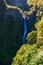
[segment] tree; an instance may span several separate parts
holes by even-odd
[[[27,4],[39,7],[43,5],[43,0],[27,0]]]
[[[39,45],[43,45],[43,20],[39,21],[36,25],[37,31],[37,44]]]
[[[30,32],[28,35],[27,33],[27,37],[26,40],[27,38],[27,43],[32,44],[36,43],[37,39],[37,31],[34,31]]]
[[[33,6],[30,10],[32,9],[33,11],[37,10],[37,15],[36,13],[37,19],[41,19],[41,18],[43,15],[43,0],[27,0],[27,3],[30,7],[30,5],[34,5]]]

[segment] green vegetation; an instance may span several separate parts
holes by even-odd
[[[38,46],[41,45],[43,45],[43,20],[39,21],[38,23],[36,23],[35,27],[36,25],[37,31],[37,42]]]
[[[27,34],[27,38],[25,39],[27,39],[27,43],[32,44],[36,43],[37,39],[37,31],[33,31]]]
[[[27,44],[28,45],[24,45],[24,48],[22,45],[22,51],[20,47],[20,49],[17,53],[15,57],[13,59],[12,65],[39,65],[39,64],[43,65],[43,51],[41,50],[42,48],[43,50],[42,46],[41,49],[40,48],[39,50],[35,44],[31,46]],[[24,51],[25,48],[25,53]],[[26,48],[27,46],[27,50]],[[24,52],[24,53],[23,54],[23,52]]]

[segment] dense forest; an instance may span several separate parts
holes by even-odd
[[[0,65],[43,65],[43,0],[0,0]]]

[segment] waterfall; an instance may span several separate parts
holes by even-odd
[[[27,17],[23,16],[24,20],[24,29],[23,40],[23,44],[25,44],[26,39],[27,29],[26,18]]]

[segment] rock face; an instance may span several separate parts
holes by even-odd
[[[0,64],[3,65],[11,65],[11,63],[13,55],[15,55],[16,52],[22,44],[22,40],[23,30],[23,18],[21,13],[19,13],[21,12],[17,10],[19,9],[12,9],[14,8],[7,9],[5,5],[3,1],[4,0],[1,0],[0,4],[1,3],[2,3],[4,4],[1,4],[1,5],[0,9],[2,13],[0,13],[0,32],[1,30],[0,35],[0,48],[1,46],[0,50],[1,52],[0,57],[1,63]]]
[[[27,17],[27,24],[28,32],[31,32],[32,30],[36,30],[35,26],[33,25],[35,24],[37,19],[36,20],[36,15],[37,11],[33,11],[33,13]]]
[[[17,10],[19,9],[11,9],[11,8],[7,10],[6,15],[9,16],[9,15],[13,17],[14,19],[14,21],[19,21],[23,23],[23,18],[22,13],[19,13],[21,12]]]
[[[0,0],[0,21],[2,21],[4,17],[4,12],[6,9],[6,7],[3,0]]]

